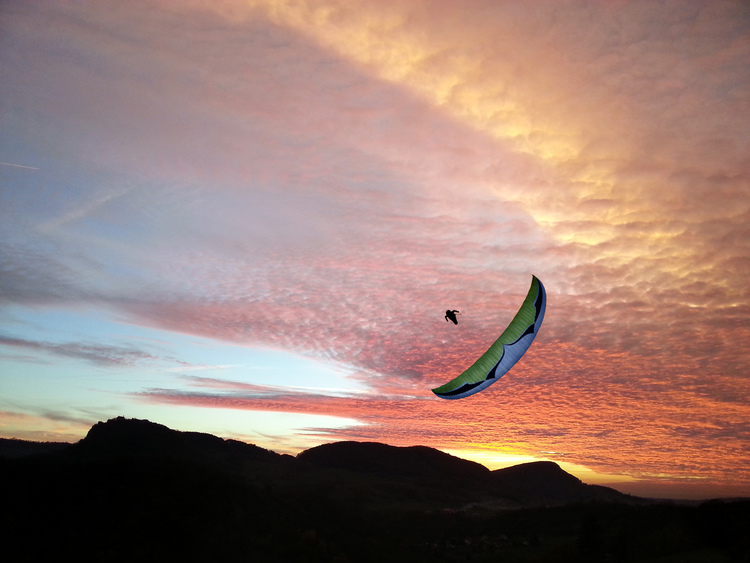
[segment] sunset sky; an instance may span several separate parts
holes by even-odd
[[[124,0],[70,1],[5,0],[0,5],[0,437],[77,442],[95,422],[121,416],[149,419],[175,429],[206,432],[292,454],[327,441],[350,440],[431,446],[494,468],[547,458],[587,481],[645,496],[701,498],[750,494],[750,4],[741,1],[255,0]],[[548,300],[545,320],[534,344],[513,370],[484,392],[455,402],[438,399],[430,390],[463,372],[500,334],[522,303],[534,274],[545,284]],[[445,309],[461,310],[458,326],[444,320]]]

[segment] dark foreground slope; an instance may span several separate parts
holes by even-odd
[[[69,446],[20,445],[16,440],[0,442],[0,528],[2,553],[6,561],[37,561],[69,557],[81,561],[500,561],[686,561],[731,561],[750,556],[745,532],[750,522],[750,507],[747,502],[709,502],[697,507],[649,503],[606,488],[587,486],[552,463],[527,464],[495,472],[426,447],[397,448],[381,444],[344,442],[313,448],[293,458],[246,444],[204,434],[176,432],[155,423],[120,418],[95,425],[83,441]]]

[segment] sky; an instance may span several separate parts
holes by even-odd
[[[77,442],[94,423],[118,416],[148,419],[178,430],[207,432],[291,454],[322,443],[347,440],[430,446],[495,468],[549,459],[582,479],[643,496],[702,498],[750,495],[750,7],[742,1],[252,0],[113,0],[79,1],[3,0],[0,14],[0,437]],[[464,371],[502,333],[525,297],[534,274],[546,285],[546,318],[531,349],[511,371],[484,392],[455,402],[439,399],[430,391]],[[444,321],[445,309],[461,310],[458,326]]]

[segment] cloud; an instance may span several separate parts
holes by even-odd
[[[0,335],[0,345],[4,346],[48,353],[59,356],[82,360],[101,366],[135,366],[144,361],[155,361],[161,359],[153,355],[138,349],[123,346],[79,343],[74,342],[66,343],[56,343],[37,341],[13,337],[5,335]]]

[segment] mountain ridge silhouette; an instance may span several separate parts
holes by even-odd
[[[250,444],[205,433],[178,431],[148,420],[118,417],[94,424],[83,439],[67,447],[39,448],[58,458],[72,462],[153,459],[169,459],[208,466],[229,473],[240,473],[252,469],[259,471],[258,464],[287,472],[287,479],[301,478],[307,486],[318,475],[331,471],[350,473],[353,481],[361,479],[363,488],[368,488],[366,481],[372,478],[383,484],[387,481],[419,487],[425,496],[433,494],[440,500],[442,491],[446,497],[464,496],[467,503],[485,500],[489,497],[503,497],[509,506],[545,505],[579,501],[605,500],[626,502],[638,499],[610,488],[586,484],[551,461],[532,462],[492,471],[478,463],[460,458],[426,446],[394,446],[376,442],[345,441],[322,444],[301,452],[295,457],[278,453]]]
[[[750,553],[745,531],[750,524],[750,502],[709,502],[694,506],[666,504],[583,483],[552,462],[535,462],[492,471],[481,465],[425,446],[399,447],[373,442],[337,442],[314,447],[293,457],[234,440],[196,432],[180,432],[149,421],[121,417],[97,424],[76,444],[30,443],[0,439],[0,481],[5,485],[0,506],[0,534],[7,561],[37,561],[70,556],[79,561],[338,561],[342,562],[421,561],[571,561],[631,560],[633,552],[643,558],[698,553],[712,561],[734,560]]]

